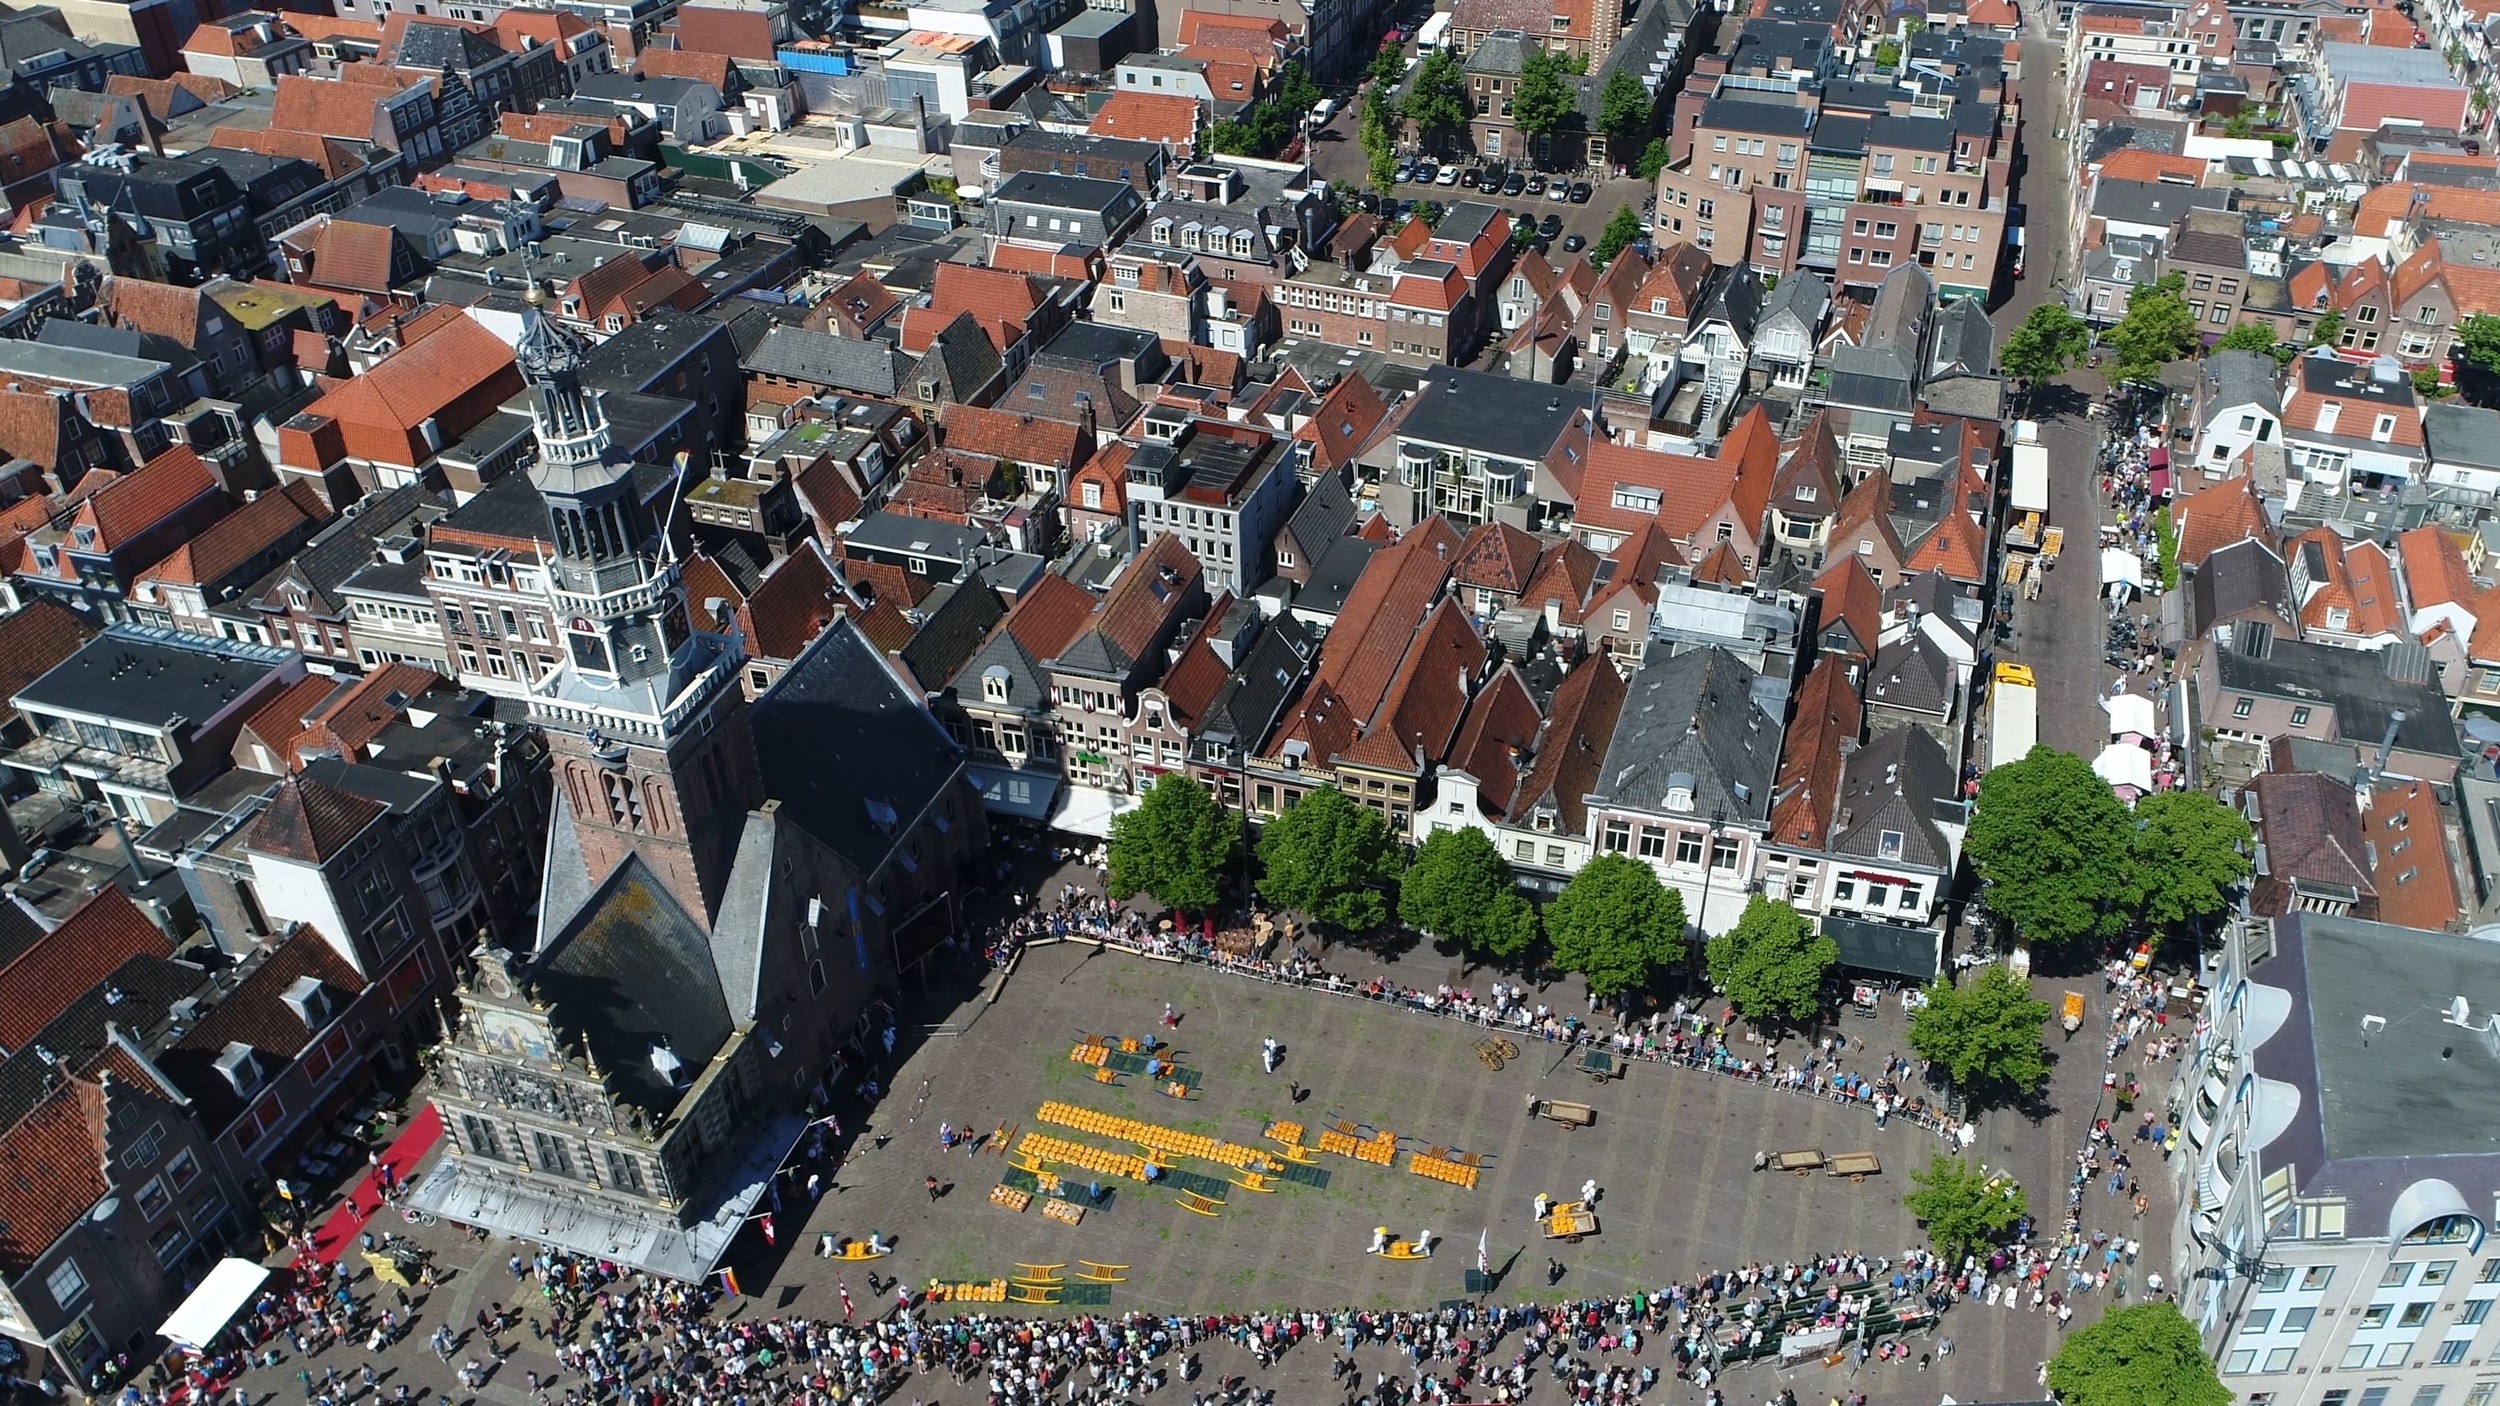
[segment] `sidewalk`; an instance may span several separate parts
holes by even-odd
[[[314,1232],[314,1253],[323,1263],[334,1263],[354,1245],[370,1220],[384,1205],[377,1171],[370,1169],[358,1181],[345,1200]],[[439,1113],[429,1101],[382,1153],[379,1166],[388,1168],[392,1176],[403,1183],[442,1137],[443,1127]]]

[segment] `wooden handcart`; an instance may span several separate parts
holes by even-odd
[[[2080,1030],[2085,1016],[2085,999],[2081,993],[2069,991],[2063,995],[2061,1014],[2061,1026],[2070,1036]]]
[[[1826,1167],[1828,1159],[1820,1149],[1796,1149],[1773,1154],[1770,1165],[1775,1170],[1803,1176]]]
[[[1568,1243],[1579,1243],[1585,1236],[1599,1233],[1598,1217],[1592,1208],[1581,1202],[1567,1202],[1555,1205],[1544,1222],[1544,1238],[1562,1240]]]
[[[1499,1036],[1490,1036],[1476,1041],[1474,1048],[1476,1056],[1481,1064],[1490,1071],[1500,1071],[1507,1061],[1518,1057],[1520,1053],[1519,1047],[1507,1038]]]
[[[1547,1099],[1536,1099],[1533,1111],[1536,1116],[1558,1123],[1568,1132],[1592,1125],[1595,1119],[1593,1106],[1581,1102]]]
[[[1842,1153],[1830,1159],[1827,1170],[1828,1175],[1836,1177],[1848,1177],[1854,1184],[1861,1183],[1869,1176],[1880,1174],[1882,1169],[1879,1157],[1871,1152]]]
[[[1626,1063],[1613,1052],[1602,1048],[1593,1047],[1583,1051],[1578,1068],[1598,1082],[1624,1077]]]

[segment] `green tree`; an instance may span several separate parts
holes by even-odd
[[[1274,94],[1284,113],[1296,118],[1310,112],[1321,99],[1321,92],[1309,76],[1300,61],[1296,60],[1285,64],[1279,73]]]
[[[2131,892],[2132,819],[2106,782],[2074,755],[2036,745],[2027,756],[1994,768],[1982,778],[1964,846],[1986,887],[1987,904],[2035,942],[2060,943],[2088,936],[2113,934],[2121,928]]]
[[[2458,326],[2458,348],[2459,358],[2487,373],[2500,375],[2500,316],[2478,313],[2469,316]]]
[[[1875,57],[1877,68],[1888,72],[1898,67],[1903,47],[1896,39],[1887,38],[1878,42]]]
[[[1425,840],[1400,878],[1399,917],[1406,925],[1455,942],[1472,957],[1495,960],[1517,957],[1529,947],[1535,932],[1533,907],[1518,892],[1508,868],[1491,840],[1479,829],[1466,827],[1435,831]]]
[[[1643,180],[1654,183],[1672,161],[1672,148],[1664,136],[1652,139],[1640,154],[1637,170]]]
[[[1167,907],[1188,910],[1210,909],[1220,900],[1224,872],[1241,838],[1240,815],[1221,806],[1206,788],[1177,772],[1160,776],[1135,808],[1113,817],[1111,828],[1107,893],[1122,899],[1143,891]]]
[[[2253,135],[2254,125],[2250,115],[2246,110],[2233,113],[2224,123],[2224,133],[2227,138],[2235,140],[2245,140]]]
[[[2248,853],[2253,833],[2246,818],[2202,792],[2171,791],[2143,798],[2136,806],[2135,866],[2139,917],[2157,928],[2173,930],[2224,910],[2231,890],[2247,879],[2253,870]]]
[[[1578,115],[1576,89],[1571,81],[1573,67],[1569,57],[1540,49],[1525,57],[1510,112],[1514,124],[1521,132],[1536,138],[1550,138]]]
[[[1392,108],[1383,87],[1375,86],[1367,94],[1358,127],[1358,140],[1367,156],[1368,176],[1375,190],[1385,195],[1393,188],[1396,163]]]
[[[2027,983],[2002,964],[1981,966],[1968,985],[1957,985],[1948,977],[1940,977],[1925,990],[1926,1003],[1912,1015],[1909,1033],[1911,1048],[1923,1057],[1945,1067],[1957,1084],[1970,1092],[2028,1094],[2045,1085],[2051,1069],[2040,1037],[2051,1007],[2033,997]]]
[[[1545,927],[1556,966],[1584,975],[1592,992],[1603,997],[1637,989],[1684,954],[1685,917],[1679,892],[1664,887],[1649,866],[1623,854],[1604,854],[1590,861],[1545,908]]]
[[[2307,342],[2309,348],[2332,344],[2339,338],[2343,329],[2344,321],[2341,312],[2330,310],[2321,315],[2314,324]]]
[[[2089,326],[2057,303],[2045,303],[2036,308],[2006,338],[2000,353],[2000,364],[2005,374],[2029,389],[2048,383],[2084,357],[2091,346]]]
[[[2220,1383],[2195,1326],[2170,1302],[2151,1302],[2109,1312],[2095,1323],[2069,1335],[2047,1367],[2046,1385],[2065,1406],[2231,1406],[2235,1394]]]
[[[2112,379],[2119,381],[2155,380],[2163,366],[2184,356],[2198,344],[2200,327],[2181,294],[2185,276],[2174,272],[2147,286],[2138,287],[2130,295],[2127,314],[2104,337],[2117,355]]]
[[[1367,68],[1367,75],[1376,86],[1384,88],[1395,83],[1403,75],[1405,61],[1402,45],[1384,43],[1376,53]]]
[[[1205,145],[1210,153],[1232,155],[1251,155],[1255,153],[1255,139],[1250,125],[1238,120],[1226,119],[1210,125],[1205,136]]]
[[[1381,886],[1396,875],[1396,864],[1385,821],[1332,786],[1313,792],[1265,826],[1256,847],[1263,869],[1260,889],[1268,898],[1342,930],[1361,933],[1379,927],[1389,912]]]
[[[2236,325],[2219,340],[2216,351],[2227,350],[2253,352],[2272,356],[2278,350],[2279,338],[2274,329],[2264,324],[2244,321]]]
[[[1709,940],[1706,953],[1709,978],[1748,1019],[1772,1018],[1802,1023],[1821,1009],[1823,987],[1839,956],[1834,940],[1815,932],[1811,922],[1789,905],[1758,895],[1751,898],[1738,922],[1726,932]]]
[[[2001,1245],[2028,1210],[2025,1195],[2019,1183],[2006,1174],[1989,1174],[1984,1168],[1938,1152],[1925,1168],[1911,1173],[1915,1189],[1903,1197],[1904,1204],[1924,1223],[1931,1243],[1948,1263],[1957,1263],[1965,1256]]]
[[[1601,268],[1610,263],[1618,254],[1641,236],[1641,221],[1639,211],[1628,203],[1617,208],[1597,239],[1591,254],[1593,264]]]
[[[1418,68],[1408,88],[1401,113],[1427,141],[1438,146],[1467,124],[1469,109],[1464,72],[1453,52],[1445,48],[1426,58]]]
[[[1608,79],[1601,93],[1599,105],[1599,127],[1608,139],[1609,149],[1620,160],[1638,144],[1651,125],[1654,105],[1646,85],[1627,68],[1616,70]]]

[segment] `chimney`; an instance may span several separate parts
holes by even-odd
[[[2390,714],[2388,724],[2373,766],[2373,776],[2383,776],[2399,731],[2408,718],[2404,709],[2393,709]]]

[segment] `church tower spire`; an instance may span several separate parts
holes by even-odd
[[[578,336],[546,313],[544,290],[533,282],[516,355],[529,387],[537,457],[526,472],[545,504],[549,573],[567,661],[533,687],[528,708],[547,736],[589,879],[594,885],[629,854],[638,854],[707,927],[717,912],[746,812],[762,802],[760,775],[736,677],[741,655],[735,638],[693,627],[673,546],[644,500],[648,477],[616,452],[599,393],[581,383],[588,350]],[[682,454],[664,502],[672,506],[683,488]]]

